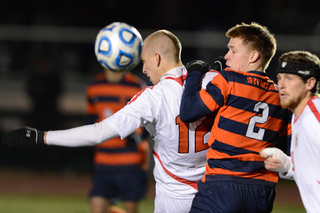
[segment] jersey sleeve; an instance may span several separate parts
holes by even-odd
[[[182,122],[189,123],[193,122],[208,114],[212,113],[211,112],[208,108],[203,102],[199,94],[199,87],[201,79],[201,73],[198,71],[193,71],[187,75],[184,92],[183,93],[180,108],[180,118]]]
[[[228,76],[226,71],[224,70],[223,70],[219,73],[207,84],[206,89],[202,89],[199,93],[199,95],[201,99],[207,108],[212,112],[213,112],[217,109],[224,104],[227,98],[230,93],[229,88]]]
[[[113,127],[109,124],[108,119],[106,119],[96,124],[81,126],[65,130],[47,131],[46,141],[48,145],[53,145],[71,147],[89,146],[93,146],[102,143],[115,137],[119,136]]]
[[[161,105],[161,98],[157,93],[153,91],[153,87],[149,87],[135,95],[127,105],[123,108],[110,117],[109,122],[115,129],[122,139],[126,137],[140,127],[146,126],[150,123],[155,122],[157,118],[157,114],[158,110]]]
[[[201,89],[206,89],[206,88],[208,84],[209,83],[210,83],[213,78],[218,75],[218,72],[216,71],[212,71],[214,70],[207,72],[204,76],[201,82]]]

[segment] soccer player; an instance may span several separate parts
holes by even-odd
[[[314,213],[319,212],[320,208],[320,116],[320,100],[316,95],[319,89],[320,69],[320,61],[317,56],[307,51],[290,51],[282,55],[279,59],[279,65],[277,69],[277,75],[281,105],[290,109],[293,113],[291,124],[292,128],[292,135],[290,157],[277,148],[269,148],[263,149],[260,153],[265,159],[265,167],[270,170],[279,172],[281,178],[294,179],[298,187],[303,204],[308,213]]]
[[[156,181],[155,213],[165,212],[184,213],[189,212],[192,201],[197,191],[197,182],[203,177],[206,162],[207,142],[212,124],[211,115],[205,116],[194,122],[185,123],[180,120],[179,109],[187,71],[181,60],[181,44],[178,38],[172,33],[166,30],[159,30],[148,36],[144,41],[142,55],[143,71],[150,79],[154,86],[148,87],[134,96],[126,106],[111,116],[98,123],[65,130],[44,132],[26,127],[11,131],[3,139],[3,143],[11,145],[17,144],[41,144],[67,146],[82,146],[95,145],[119,136],[125,138],[140,127],[145,127],[154,140],[153,154],[155,163],[153,175]],[[213,77],[208,72],[209,79]]]
[[[147,141],[142,138],[142,129],[138,129],[136,132],[123,140],[119,137],[114,138],[104,143],[98,145],[94,147],[94,167],[92,183],[92,188],[90,192],[90,200],[92,213],[101,213],[112,212],[115,207],[111,206],[115,199],[120,199],[124,204],[125,209],[127,213],[133,213],[138,212],[138,201],[144,198],[147,186],[147,172],[150,154],[149,146]],[[110,116],[125,106],[130,99],[138,92],[147,86],[145,82],[140,79],[129,72],[114,72],[106,68],[95,77],[87,88],[87,114],[87,124],[93,124],[99,122]]]
[[[280,101],[277,86],[266,75],[265,71],[276,50],[276,40],[267,28],[257,23],[247,24],[243,23],[230,28],[225,35],[230,38],[228,45],[229,50],[225,56],[227,68],[219,72],[215,72],[215,75],[207,85],[205,89],[199,91],[197,87],[205,67],[205,62],[197,61],[190,65],[181,104],[180,116],[183,122],[191,122],[203,116],[213,112],[217,113],[208,143],[210,148],[207,153],[207,162],[205,175],[202,180],[198,182],[198,192],[195,197],[192,205],[191,212],[244,212],[251,213],[272,211],[275,194],[275,186],[278,180],[278,174],[264,169],[264,160],[259,154],[260,150],[266,147],[274,147],[277,142],[286,147],[287,139],[289,118],[290,112],[280,106]]]

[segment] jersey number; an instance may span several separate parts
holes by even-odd
[[[199,125],[194,128],[195,129],[194,134],[194,140],[192,140],[195,144],[195,152],[197,152],[208,149],[209,148],[208,144],[204,140],[204,135],[208,133],[210,131],[212,124],[212,120],[211,120],[207,118]],[[189,128],[189,125],[193,125],[194,123],[191,124],[182,122],[179,115],[176,119],[176,123],[179,127],[179,148],[178,152],[181,153],[189,153],[189,135],[191,131]]]
[[[256,115],[250,118],[247,131],[246,133],[246,137],[248,137],[259,140],[263,140],[264,135],[265,133],[265,129],[261,128],[258,128],[258,132],[254,131],[254,128],[257,123],[259,124],[263,124],[268,121],[269,111],[269,107],[267,103],[261,102],[257,102],[259,103],[255,104],[254,111],[257,112],[259,112],[261,108],[262,110],[261,116]]]

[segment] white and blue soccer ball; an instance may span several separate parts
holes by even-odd
[[[115,72],[120,72],[132,69],[138,65],[141,59],[141,54],[143,42],[142,38],[138,30],[134,27],[122,22],[114,22],[101,29],[96,38],[94,48],[97,59],[102,66],[111,70]]]

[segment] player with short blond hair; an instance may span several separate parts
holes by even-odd
[[[203,177],[206,161],[206,153],[208,149],[207,141],[209,137],[213,120],[210,115],[201,118],[194,122],[186,123],[181,121],[179,110],[187,71],[180,58],[181,46],[179,39],[172,33],[166,30],[159,30],[147,37],[144,41],[142,56],[143,68],[142,72],[149,77],[154,86],[148,87],[134,96],[126,106],[108,118],[96,124],[79,127],[67,130],[42,132],[34,129],[23,128],[8,133],[3,140],[5,144],[26,144],[45,143],[49,145],[70,146],[82,146],[95,145],[118,136],[124,138],[140,127],[146,127],[154,141],[153,153],[155,164],[153,172],[156,182],[155,213],[186,213],[190,211],[192,201],[197,191],[197,182]],[[26,132],[31,133],[31,138],[25,136]],[[209,73],[207,78],[212,78]]]

